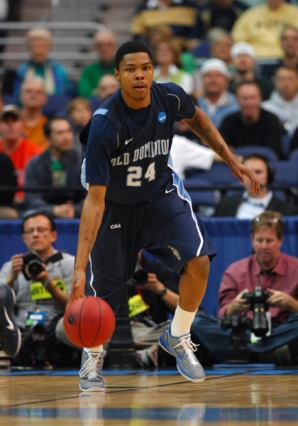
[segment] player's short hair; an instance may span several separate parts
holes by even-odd
[[[257,230],[262,229],[266,229],[270,228],[275,230],[278,239],[282,239],[284,232],[284,224],[282,215],[278,212],[271,211],[267,210],[269,211],[265,211],[259,215],[254,218],[251,225],[251,234],[253,235]]]
[[[147,53],[153,64],[153,58],[152,53],[148,47],[142,43],[137,41],[128,41],[120,46],[117,51],[115,57],[115,67],[118,71],[119,69],[120,62],[124,59],[123,58],[126,54],[137,53],[142,52]]]

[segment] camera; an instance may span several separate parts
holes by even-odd
[[[244,293],[241,298],[245,299],[250,304],[250,308],[253,312],[251,331],[258,337],[263,337],[268,333],[269,327],[266,315],[266,311],[268,310],[268,306],[266,302],[269,297],[269,293],[263,290],[260,286],[256,286],[253,292]]]
[[[23,261],[23,266],[22,271],[26,279],[29,281],[30,277],[35,277],[39,275],[44,269],[43,265],[42,264],[44,261],[37,255],[29,251],[29,252],[25,253],[22,255]]]
[[[226,317],[220,320],[220,325],[224,330],[231,329],[229,347],[227,355],[228,363],[248,363],[249,361],[250,351],[247,346],[247,335],[246,330],[251,328],[252,320],[246,316],[236,315],[231,315],[233,316]]]
[[[253,313],[252,319],[242,315],[231,315],[233,316],[223,318],[219,323],[224,330],[231,329],[229,350],[228,353],[228,363],[245,363],[249,362],[250,351],[247,347],[247,334],[245,330],[249,329],[258,337],[263,337],[267,334],[269,327],[266,315],[266,311],[268,310],[268,306],[266,302],[269,297],[269,293],[263,290],[260,286],[256,286],[253,292],[243,293],[242,298],[246,300],[250,305],[250,309]]]
[[[133,275],[132,276],[128,281],[127,283],[132,286],[141,286],[145,284],[146,284],[148,277],[148,273],[142,267],[139,262],[138,262]]]
[[[22,255],[23,261],[23,263],[22,272],[27,280],[30,280],[32,276],[33,277],[37,277],[44,269],[43,264],[45,264],[50,263],[48,262],[54,263],[62,259],[62,253],[59,251],[55,253],[49,257],[45,260],[43,260],[40,256],[30,251],[28,252],[27,252]]]

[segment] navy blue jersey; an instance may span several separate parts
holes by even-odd
[[[168,166],[168,160],[174,131],[173,126],[175,121],[185,118],[192,118],[195,112],[195,108],[192,101],[182,88],[172,83],[160,84],[153,82],[151,89],[151,100],[146,124],[143,128],[137,124],[137,120],[130,118],[121,96],[120,90],[103,103],[100,109],[95,112],[91,124],[88,138],[86,154],[86,183],[107,186],[106,199],[115,202],[123,204],[129,204],[147,201],[154,194],[166,183],[172,179],[172,170]],[[135,110],[133,113],[142,115],[142,110]]]

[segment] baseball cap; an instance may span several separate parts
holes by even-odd
[[[18,107],[12,104],[8,104],[10,105],[5,105],[0,112],[0,120],[3,120],[6,116],[11,115],[17,118],[20,118],[20,111]]]
[[[229,71],[227,66],[224,61],[220,60],[221,59],[211,58],[213,59],[209,59],[204,62],[200,70],[201,75],[205,75],[207,72],[211,71],[216,70],[222,73],[224,76],[229,77]]]
[[[244,42],[238,42],[233,45],[231,49],[231,57],[234,58],[238,56],[240,54],[246,54],[250,56],[251,58],[255,59],[256,57],[255,49],[254,48],[251,44]]]

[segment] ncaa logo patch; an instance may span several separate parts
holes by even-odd
[[[158,120],[160,123],[164,123],[166,121],[167,117],[166,113],[162,111],[158,114]]]

